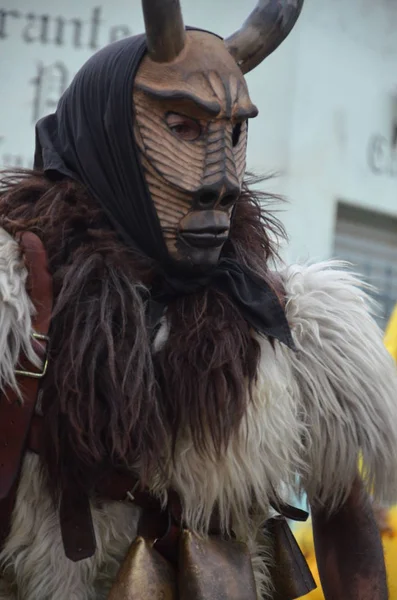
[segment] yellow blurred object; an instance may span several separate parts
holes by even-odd
[[[396,305],[388,323],[385,333],[384,339],[384,343],[387,349],[397,363],[397,305]]]
[[[387,574],[388,578],[389,596],[389,600],[397,600],[397,570],[395,566],[397,563],[397,507],[394,507],[386,512],[386,521],[381,528],[381,534],[384,551]],[[299,600],[324,600],[324,596],[321,588],[315,556],[314,545],[311,524],[310,522],[297,528],[294,534],[308,563],[318,588],[309,594],[304,596]]]

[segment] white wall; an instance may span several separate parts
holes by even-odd
[[[392,32],[397,23],[397,1],[391,0],[306,0],[302,16],[295,30],[279,50],[247,77],[252,98],[261,112],[250,128],[248,167],[262,173],[279,172],[281,177],[266,185],[270,190],[287,194],[289,202],[281,215],[290,235],[290,245],[285,254],[291,259],[328,256],[332,251],[336,200],[340,198],[397,215],[397,175],[373,174],[367,164],[368,141],[376,133],[390,138],[390,114],[389,99],[393,91],[397,93],[397,36]],[[24,166],[30,165],[34,143],[34,120],[53,110],[64,80],[68,81],[93,51],[89,44],[102,46],[118,35],[141,32],[143,28],[140,0],[102,0],[70,0],[66,3],[58,0],[0,0],[0,80],[2,84],[0,99],[0,164],[21,156]],[[185,22],[227,35],[240,26],[256,1],[226,0],[182,0]],[[64,18],[63,45],[55,44],[55,38],[61,24],[59,17]],[[41,15],[49,15],[43,38],[40,42]],[[93,21],[95,13],[101,19],[97,27]],[[5,11],[17,11],[12,15],[4,16]]]
[[[0,0],[0,79],[2,83],[0,102],[0,135],[3,139],[0,149],[0,159],[4,163],[8,156],[22,155],[24,165],[28,165],[31,159],[34,145],[34,124],[37,118],[53,110],[63,84],[63,77],[68,84],[73,75],[93,51],[89,44],[100,47],[109,42],[112,37],[139,31],[143,24],[134,27],[133,12],[140,16],[138,10],[128,10],[126,3],[121,0],[117,2],[106,2],[106,7],[93,0],[71,0],[64,2],[57,0],[37,0],[33,3],[29,0]],[[57,44],[55,40],[60,24],[58,18],[65,19],[63,44]],[[92,23],[93,9],[99,5],[101,22],[97,31]],[[41,40],[43,16],[48,18],[47,35]],[[73,19],[81,20],[81,25],[74,23]]]
[[[396,153],[394,175],[373,172],[368,163],[368,149],[371,138],[376,134],[391,140],[391,98],[397,91],[397,3],[390,0],[378,0],[376,4],[367,0],[306,0],[305,11],[300,30],[296,79],[297,83],[293,106],[294,110],[287,192],[292,203],[284,221],[292,237],[288,254],[292,258],[301,257],[324,258],[332,252],[337,199],[342,200],[397,216],[397,157]],[[384,158],[378,158],[377,163],[384,169],[392,154],[385,143],[386,153]]]

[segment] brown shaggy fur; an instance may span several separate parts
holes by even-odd
[[[151,352],[151,342],[144,318],[150,284],[157,271],[156,264],[125,246],[107,220],[102,211],[81,185],[69,180],[51,182],[38,172],[27,171],[4,175],[0,190],[0,225],[13,235],[22,230],[29,230],[38,234],[46,247],[54,283],[55,307],[51,330],[50,369],[43,383],[44,410],[47,427],[47,465],[53,482],[67,476],[83,486],[92,486],[98,473],[107,467],[136,468],[144,482],[153,470],[162,468],[162,458],[183,428],[190,428],[197,450],[214,458],[226,447],[231,435],[240,424],[248,401],[247,381],[254,382],[260,349],[250,334],[249,327],[231,301],[219,292],[204,290],[172,302],[167,311],[171,327],[168,342],[154,358]],[[268,233],[283,234],[280,224],[261,209],[258,198],[246,186],[236,207],[230,238],[224,252],[266,275],[266,264],[275,254]]]

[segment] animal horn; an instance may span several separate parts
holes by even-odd
[[[304,0],[259,0],[257,6],[239,30],[225,40],[227,48],[240,67],[243,73],[247,73],[253,69],[259,64],[279,46],[292,30],[301,12]]]
[[[142,3],[149,55],[153,61],[163,63],[170,62],[178,56],[183,49],[185,44],[185,30],[179,0],[142,0]]]

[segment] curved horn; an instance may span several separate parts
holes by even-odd
[[[257,6],[244,23],[241,29],[225,40],[227,48],[232,55],[243,72],[247,73],[253,69],[279,46],[292,30],[301,12],[304,0],[259,0]]]
[[[148,51],[152,60],[156,62],[170,62],[178,56],[184,47],[185,41],[185,30],[179,0],[142,0],[142,4],[146,31]]]

